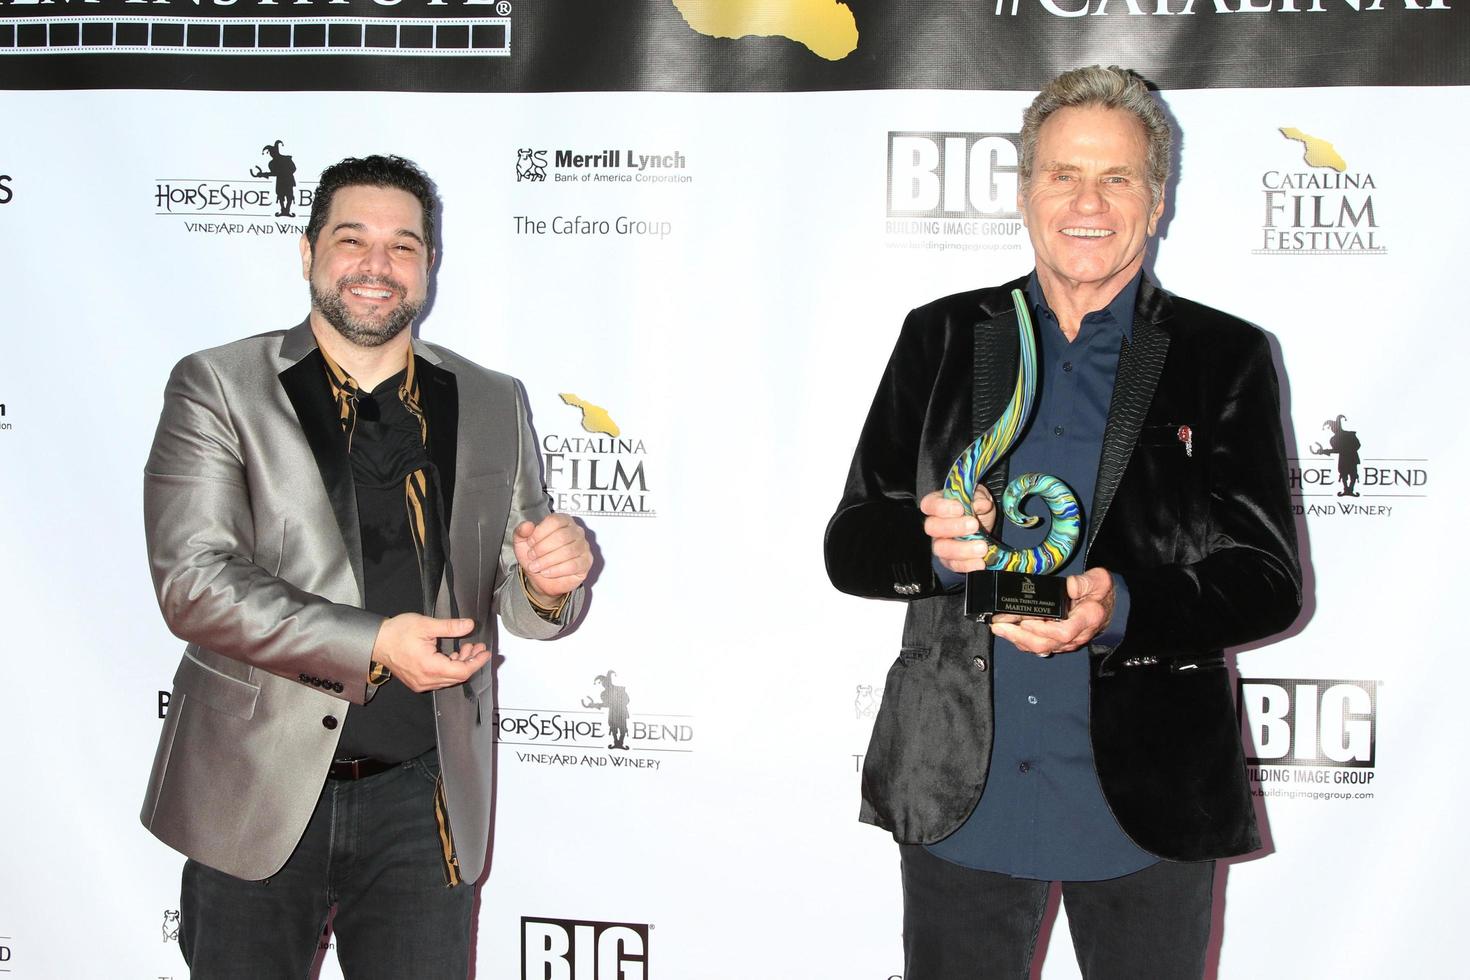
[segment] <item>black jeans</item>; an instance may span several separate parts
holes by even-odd
[[[450,978],[467,976],[474,888],[471,882],[447,887],[434,809],[438,761],[432,752],[384,772],[354,781],[328,780],[301,841],[282,869],[264,881],[245,881],[189,860],[182,877],[180,946],[195,980],[307,977],[332,905],[338,908],[333,924],[339,963],[345,978]]]
[[[966,868],[938,858],[919,845],[900,845],[904,894],[905,980],[1027,979],[1051,883]],[[1214,862],[1178,863],[1163,861],[1135,873],[1106,881],[1062,882],[1062,896],[1079,966],[1086,980],[1199,980],[1203,973],[1212,920]]]

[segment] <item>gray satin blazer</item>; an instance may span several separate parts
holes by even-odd
[[[145,529],[152,576],[165,621],[187,645],[177,672],[141,814],[143,824],[164,843],[213,868],[251,881],[268,877],[283,865],[306,827],[333,757],[348,703],[365,703],[370,654],[382,617],[363,611],[362,562],[355,498],[345,453],[332,430],[332,413],[306,409],[321,392],[311,329],[305,323],[187,356],[173,370],[144,476]],[[538,617],[520,585],[509,532],[522,520],[540,521],[550,510],[519,383],[439,347],[415,341],[430,442],[444,495],[452,501],[449,546],[457,611],[478,624],[470,638],[496,647],[494,612],[514,635],[549,639],[575,620],[583,595],[578,589],[556,624]],[[493,676],[488,665],[466,683],[434,694],[439,753],[456,849],[464,881],[475,881],[483,870],[490,824],[494,729]],[[436,615],[450,615],[449,589],[441,585]]]

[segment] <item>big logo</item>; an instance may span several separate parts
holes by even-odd
[[[892,132],[888,134],[888,217],[892,218],[1018,218],[1017,204],[1020,146],[1018,133]]]
[[[1255,751],[1246,760],[1250,765],[1328,767],[1372,769],[1376,762],[1376,724],[1377,680],[1241,678],[1238,683],[1238,702],[1247,737],[1246,745]]]
[[[522,917],[521,980],[648,980],[649,925],[643,924]]]

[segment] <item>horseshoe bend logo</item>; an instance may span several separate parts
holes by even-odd
[[[232,148],[211,176],[171,176],[156,178],[151,191],[155,215],[180,220],[186,233],[213,236],[297,236],[305,232],[306,220],[315,195],[316,181],[298,181],[298,161],[287,140],[274,138],[252,152],[240,147]]]
[[[1358,427],[1347,414],[1338,414],[1320,423],[1320,438],[1312,438],[1304,455],[1288,458],[1288,478],[1295,514],[1311,517],[1389,517],[1408,502],[1429,497],[1431,478],[1430,459],[1414,456],[1365,455],[1365,443],[1373,448],[1378,437],[1370,422]]]
[[[634,710],[635,698],[618,672],[610,668],[593,676],[578,697],[559,708],[520,708],[501,705],[496,712],[497,739],[501,745],[514,746],[514,759],[521,764],[557,767],[617,768],[656,771],[671,757],[690,754],[695,750],[696,727],[693,715]]]

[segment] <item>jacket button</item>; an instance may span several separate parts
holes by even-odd
[[[973,657],[972,662],[977,669],[982,672],[986,671],[989,668],[987,662],[983,656],[976,655],[978,656]]]
[[[338,719],[334,716],[329,715],[322,718],[322,723],[325,728],[329,730],[335,730],[338,724]]]

